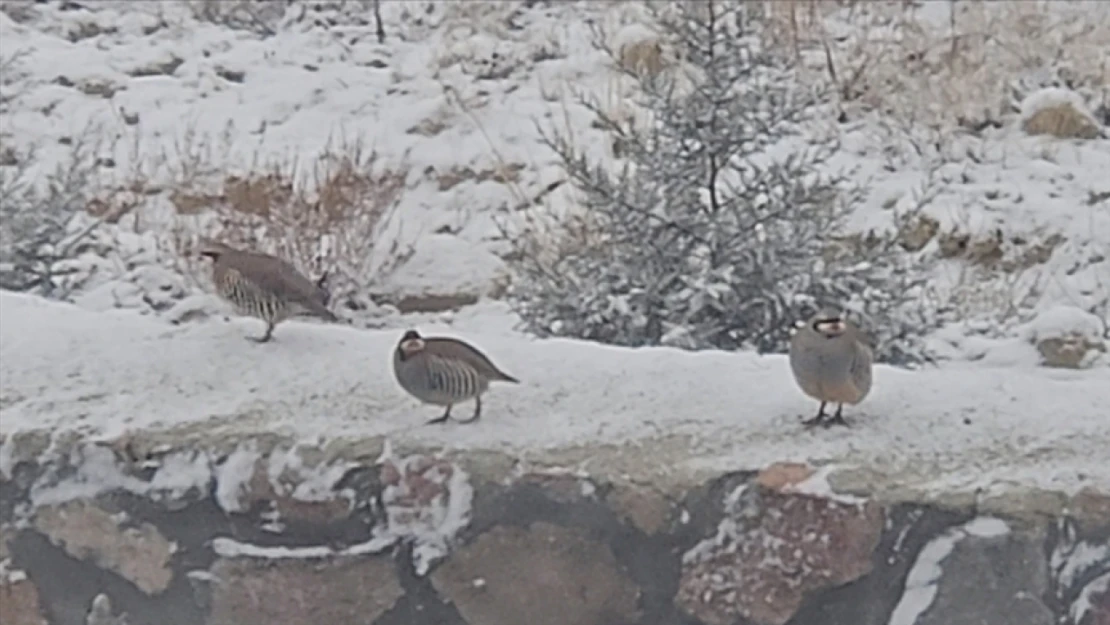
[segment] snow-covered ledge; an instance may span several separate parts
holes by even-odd
[[[795,389],[783,357],[652,349],[622,349],[562,340],[536,341],[506,331],[465,334],[523,384],[491,389],[480,422],[469,425],[424,426],[437,409],[419,406],[396,387],[388,364],[398,334],[290,321],[269,345],[243,339],[258,330],[249,319],[176,325],[131,312],[100,313],[2,292],[0,306],[0,621],[4,623],[105,624],[126,612],[131,625],[318,623],[493,625],[543,624],[906,625],[981,623],[1103,625],[1110,620],[1110,371],[948,366],[916,372],[878,367],[873,396],[849,414],[852,428],[806,431],[798,424],[814,407]]]

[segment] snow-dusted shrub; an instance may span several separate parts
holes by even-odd
[[[665,38],[685,59],[686,67],[663,73],[628,72],[643,92],[638,103],[652,120],[633,131],[589,97],[580,98],[619,145],[625,162],[618,170],[590,157],[568,134],[557,132],[547,136],[578,196],[579,209],[559,220],[553,231],[518,237],[512,260],[518,276],[509,295],[531,331],[626,345],[666,344],[689,348],[755,348],[765,352],[785,349],[793,322],[825,304],[843,306],[858,313],[876,339],[880,358],[903,363],[923,357],[914,338],[926,329],[920,318],[904,314],[919,284],[893,236],[849,235],[842,230],[847,216],[863,197],[862,190],[826,166],[837,147],[835,140],[807,138],[803,126],[822,113],[823,94],[796,81],[786,60],[760,50],[741,2],[670,3],[671,10],[657,14]]]
[[[187,5],[196,19],[234,29],[249,31],[261,36],[273,36],[286,12],[289,3],[281,2],[258,3],[247,0],[188,0]]]
[[[1022,97],[1032,89],[1059,85],[1080,93],[1096,113],[1109,75],[1104,52],[1110,44],[1110,20],[1106,19],[1107,6],[1092,2],[813,2],[766,2],[772,27],[766,33],[776,48],[803,61],[811,76],[829,78],[836,84],[842,108],[853,121],[865,112],[880,112],[893,130],[918,129],[922,126],[940,129],[939,139],[946,144],[961,135],[950,131],[954,125],[977,132],[1007,124],[1019,110]]]
[[[96,150],[86,136],[74,138],[67,153],[45,176],[35,167],[37,159],[34,153],[17,154],[10,147],[0,147],[0,288],[19,291],[35,291],[48,296],[54,295],[58,268],[61,262],[71,258],[78,252],[78,245],[100,222],[95,222],[75,230],[71,227],[76,216],[83,213],[94,192],[96,173]]]
[[[306,25],[327,28],[338,26],[369,26],[373,23],[379,44],[385,41],[385,32],[381,15],[381,0],[287,0],[283,2],[258,2],[250,0],[188,0],[188,5],[196,19],[238,30],[244,30],[263,37],[269,37],[292,25]]]

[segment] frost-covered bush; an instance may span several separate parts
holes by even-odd
[[[914,338],[925,329],[921,317],[905,314],[919,284],[892,236],[846,236],[842,228],[848,214],[863,198],[862,190],[826,166],[838,147],[834,139],[808,139],[801,126],[822,113],[823,94],[795,81],[787,61],[762,51],[754,34],[759,19],[744,10],[755,3],[716,2],[670,3],[657,15],[665,40],[686,62],[669,71],[629,73],[638,82],[642,96],[638,105],[652,117],[645,130],[631,130],[588,96],[580,98],[620,146],[624,162],[619,169],[590,158],[568,135],[556,131],[547,138],[578,194],[579,209],[560,219],[553,231],[518,238],[513,262],[518,276],[509,295],[531,331],[625,345],[667,344],[688,348],[755,348],[761,351],[784,351],[792,323],[826,303],[855,311],[878,344],[879,358],[899,363],[923,358]]]
[[[22,155],[0,165],[0,288],[21,291],[33,290],[46,295],[53,294],[59,263],[73,256],[79,243],[99,224],[94,223],[75,231],[72,227],[76,215],[83,214],[93,188],[95,172],[95,151],[82,139],[76,139],[66,157],[47,175],[43,176],[29,166],[35,161],[35,154]]]

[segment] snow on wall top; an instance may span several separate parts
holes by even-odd
[[[568,340],[537,340],[504,332],[480,331],[464,335],[523,383],[495,387],[487,394],[481,422],[470,425],[424,426],[440,409],[418,405],[395,385],[389,359],[400,332],[362,330],[293,321],[279,327],[274,343],[259,345],[244,338],[261,330],[253,320],[241,319],[176,326],[132,312],[97,313],[28,296],[0,292],[0,434],[28,429],[77,430],[93,437],[114,437],[130,430],[158,430],[201,421],[214,435],[280,432],[305,440],[383,435],[394,441],[455,449],[533,453],[583,445],[650,442],[668,436],[689,437],[678,464],[691,468],[742,469],[782,460],[828,461],[860,466],[922,486],[969,489],[1001,483],[1070,490],[1089,485],[1110,489],[1110,430],[1106,408],[1110,403],[1110,369],[1081,371],[957,365],[912,372],[877,366],[874,392],[861,406],[846,411],[852,428],[806,431],[798,423],[816,407],[794,387],[785,358],[748,353],[688,352],[667,348],[626,349]]]

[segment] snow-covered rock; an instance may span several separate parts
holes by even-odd
[[[1048,134],[1054,137],[1068,139],[1095,139],[1101,135],[1100,124],[1079,94],[1066,88],[1054,87],[1047,87],[1031,93],[1021,102],[1020,121],[1022,129],[1030,135]]]
[[[1082,368],[1091,366],[1095,360],[1107,352],[1106,337],[1110,329],[1110,319],[1103,319],[1092,313],[1087,312],[1074,306],[1056,305],[1040,313],[1027,327],[1029,341],[1036,346],[1044,365],[1049,367]]]

